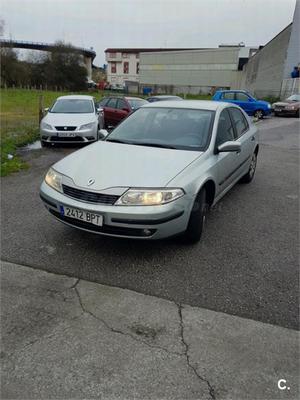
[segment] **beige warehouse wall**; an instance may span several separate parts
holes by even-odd
[[[281,86],[283,78],[285,64],[291,31],[291,24],[286,29],[281,32],[271,41],[251,58],[245,66],[243,70],[243,76],[241,82],[242,88],[250,91],[258,97],[268,96],[272,96],[276,97],[279,96]]]

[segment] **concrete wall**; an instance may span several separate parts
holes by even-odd
[[[243,74],[240,85],[241,88],[248,90],[258,97],[263,97],[270,96],[279,97],[281,86],[284,74],[285,65],[291,32],[292,25],[291,24],[268,43],[262,49],[249,59],[248,63],[243,67]]]
[[[300,66],[300,0],[297,0],[293,19],[293,23],[287,55],[284,72],[284,78],[291,78],[291,72],[295,66]]]
[[[221,49],[195,50],[191,51],[166,52],[140,53],[140,76],[139,78],[141,86],[155,86],[162,91],[164,86],[171,86],[173,92],[182,93],[193,93],[206,92],[210,91],[211,87],[226,87],[230,88],[236,81],[238,73],[239,48]]]

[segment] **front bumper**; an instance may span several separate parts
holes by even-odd
[[[50,213],[57,219],[64,223],[83,230],[109,236],[140,239],[161,239],[179,234],[186,230],[190,213],[194,200],[193,196],[186,195],[170,203],[159,206],[127,206],[96,204],[86,203],[69,197],[62,193],[56,191],[43,182],[40,191],[40,196],[44,204]],[[103,215],[103,226],[97,226],[89,223],[64,216],[60,212],[60,205],[81,209]]]
[[[98,140],[98,132],[96,127],[91,129],[79,130],[69,131],[63,132],[65,131],[58,131],[54,129],[52,130],[44,129],[40,129],[40,136],[42,141],[49,143],[87,143],[92,142]],[[72,137],[67,135],[72,134]],[[65,132],[65,137],[64,135]]]
[[[286,109],[276,109],[275,107],[274,112],[275,114],[285,116],[297,116],[298,112],[298,110],[294,109],[296,110]]]

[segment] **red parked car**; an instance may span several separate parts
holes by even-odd
[[[117,125],[133,111],[137,109],[143,105],[148,103],[147,101],[141,98],[135,97],[120,97],[113,96],[104,98],[100,101],[99,105],[104,111],[104,115],[105,127],[114,127]]]

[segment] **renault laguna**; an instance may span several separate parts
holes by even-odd
[[[255,172],[258,152],[257,129],[246,114],[237,106],[221,102],[184,100],[179,102],[170,101],[151,103],[142,107],[133,113],[116,128],[101,141],[97,142],[75,152],[55,164],[49,169],[41,186],[40,195],[45,206],[54,217],[65,224],[87,231],[105,235],[139,239],[160,239],[181,234],[189,242],[196,242],[200,240],[208,208],[213,205],[239,181],[247,183],[251,182]]]

